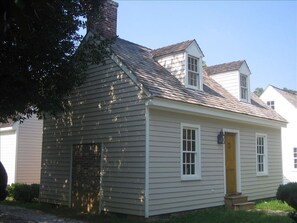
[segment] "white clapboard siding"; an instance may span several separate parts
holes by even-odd
[[[19,124],[18,137],[18,141],[16,167],[16,182],[31,184],[34,183],[40,183],[41,156],[42,139],[42,135],[43,121],[36,118],[36,116],[34,116],[29,119],[25,120],[23,123]]]
[[[103,191],[102,209],[107,211],[144,216],[145,142],[145,109],[142,91],[134,83],[112,60],[106,60],[105,64],[100,66],[92,65],[88,70],[88,76],[86,82],[71,95],[70,99],[71,111],[67,114],[63,114],[58,120],[46,120],[44,124],[44,134],[41,179],[41,200],[46,202],[55,203],[66,205],[70,205],[71,165],[71,152],[74,144],[98,143],[104,143],[103,176],[103,181],[102,185]]]
[[[158,63],[164,67],[173,75],[183,84],[185,84],[185,59],[184,55],[186,55],[182,52],[180,53],[172,54],[157,58]]]
[[[218,74],[211,75],[211,79],[212,78],[222,86],[237,99],[240,100],[240,84],[239,79],[240,75],[238,71],[229,71],[231,72],[227,72]]]
[[[150,159],[149,174],[149,196],[150,194],[149,206],[150,216],[162,214],[216,206],[224,204],[225,189],[224,174],[224,150],[222,145],[218,145],[216,140],[217,136],[221,129],[232,129],[238,131],[240,136],[240,160],[241,192],[253,200],[262,198],[275,196],[276,190],[281,181],[281,161],[277,158],[281,156],[280,135],[280,130],[265,128],[258,126],[247,125],[196,116],[187,115],[150,109],[150,142],[149,161]],[[201,139],[201,180],[185,181],[181,181],[180,152],[181,123],[195,124],[200,125]],[[262,133],[267,134],[268,142],[268,167],[269,175],[261,177],[256,175],[256,133]]]
[[[15,183],[16,175],[16,150],[17,142],[16,144],[17,138],[17,133],[16,129],[11,131],[0,131],[0,160],[6,170],[8,177],[8,184]]]

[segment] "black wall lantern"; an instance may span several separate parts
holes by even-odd
[[[224,135],[223,130],[221,130],[217,137],[217,143],[220,144],[224,144]]]

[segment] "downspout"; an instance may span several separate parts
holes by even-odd
[[[149,121],[150,123],[149,117],[150,119],[148,104],[148,100],[145,105],[145,218],[149,218]]]

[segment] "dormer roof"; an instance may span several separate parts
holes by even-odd
[[[286,121],[277,113],[265,105],[257,96],[253,95],[251,97],[251,103],[243,103],[239,101],[213,79],[203,72],[204,79],[203,86],[203,91],[200,91],[186,88],[182,83],[165,68],[158,63],[153,57],[153,50],[130,42],[122,39],[118,38],[112,46],[112,50],[115,55],[121,62],[135,77],[141,84],[145,91],[149,93],[151,97],[166,99],[178,102],[202,106],[206,108],[212,108],[224,111],[234,112],[240,114],[284,122]],[[180,49],[186,46],[187,41],[182,44],[171,48]],[[168,48],[165,52],[174,52]]]
[[[186,41],[185,41],[178,43],[167,46],[153,50],[151,51],[153,59],[154,58],[162,56],[166,56],[165,55],[177,53],[185,50],[194,40],[188,40]]]
[[[208,75],[212,75],[222,73],[238,70],[242,67],[243,64],[246,64],[247,68],[249,69],[245,60],[238,60],[240,61],[236,61],[220,64],[206,67],[205,70],[206,71]]]
[[[185,51],[191,44],[195,44],[198,49],[203,56],[204,56],[202,51],[196,41],[197,40],[189,40],[185,41],[178,43],[167,46],[153,50],[151,51],[153,59],[154,58],[160,57],[164,56],[181,52]]]

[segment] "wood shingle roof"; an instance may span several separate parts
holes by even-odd
[[[287,92],[287,91],[281,89],[274,86],[271,86],[285,98],[296,108],[297,108],[297,95],[292,93]]]
[[[251,103],[240,102],[205,72],[204,70],[203,75],[204,82],[203,87],[203,91],[186,88],[179,80],[157,62],[153,58],[157,51],[158,55],[162,55],[161,50],[162,48],[166,53],[170,51],[169,48],[175,48],[175,46],[161,48],[155,51],[128,41],[118,38],[112,47],[112,51],[131,72],[135,75],[138,80],[152,96],[161,98],[203,106],[252,116],[279,121],[286,122],[280,115],[270,108],[255,95],[251,94]],[[237,61],[237,66],[241,63]],[[186,40],[185,45],[189,44]]]
[[[221,73],[229,72],[232,71],[239,70],[242,65],[245,61],[244,60],[240,60],[238,61],[237,61],[226,63],[210,66],[205,68],[205,69],[209,76],[210,75]]]

